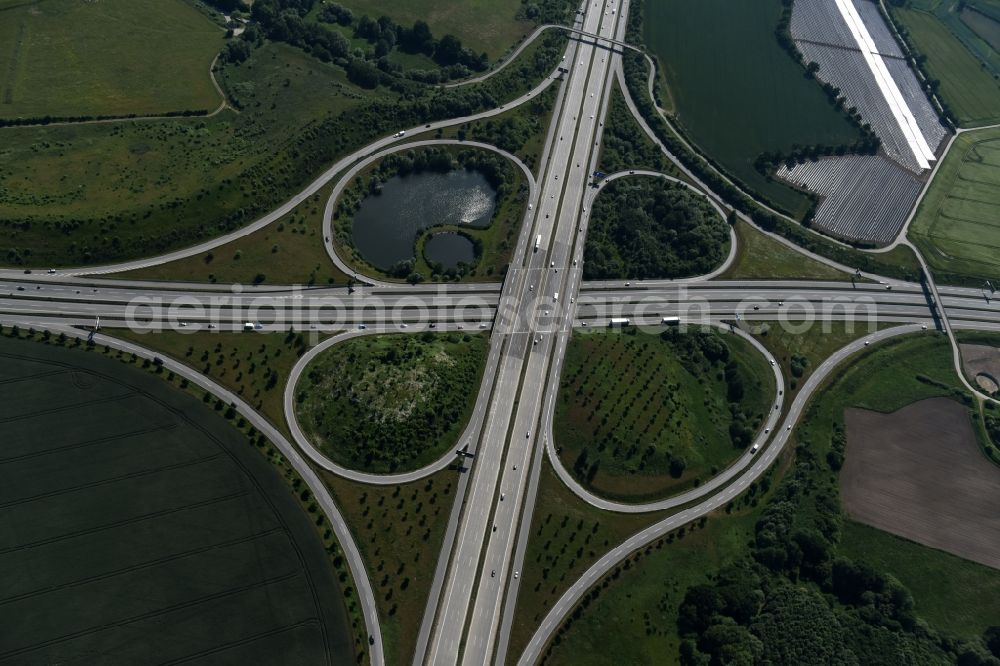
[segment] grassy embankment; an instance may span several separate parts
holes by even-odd
[[[31,118],[67,118],[163,114],[187,111],[212,112],[223,102],[210,80],[209,67],[224,43],[224,32],[183,0],[168,0],[146,4],[122,0],[105,0],[87,3],[70,0],[45,0],[28,2],[0,1],[0,101],[0,119]]]
[[[628,502],[639,502],[664,497],[699,484],[730,463],[748,446],[770,409],[776,390],[767,361],[746,340],[711,329],[682,333],[667,328],[661,335],[628,331],[598,331],[574,335],[569,345],[554,423],[555,441],[563,463],[585,487],[596,494]]]

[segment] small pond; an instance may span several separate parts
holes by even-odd
[[[424,255],[429,264],[440,263],[445,270],[459,267],[458,263],[472,264],[475,258],[475,250],[473,242],[464,235],[452,232],[443,232],[431,236],[424,245]]]
[[[476,228],[488,227],[494,211],[496,191],[481,173],[462,169],[446,173],[424,172],[403,177],[397,176],[384,183],[381,194],[367,197],[354,215],[352,231],[355,246],[365,260],[381,270],[387,270],[397,263],[413,257],[415,240],[422,230],[437,224],[460,224]],[[426,256],[446,257],[459,252],[459,241],[446,238],[434,244],[441,247]],[[463,237],[459,238],[469,246],[468,251],[472,251],[471,243]],[[446,261],[436,259],[447,267]]]

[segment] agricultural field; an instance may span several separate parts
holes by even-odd
[[[318,449],[335,461],[347,467],[376,473],[399,472],[418,468],[437,459],[453,446],[471,415],[486,359],[488,340],[483,334],[425,333],[421,334],[364,336],[337,344],[314,359],[296,389],[296,415],[302,428]]]
[[[994,508],[1000,497],[1000,469],[988,463],[979,449],[969,410],[948,398],[934,398],[914,403],[890,414],[854,409],[845,414],[847,443],[845,463],[840,476],[844,510],[854,520],[1000,570],[1000,529],[994,518]],[[940,469],[948,469],[948,475],[940,475]]]
[[[811,207],[807,196],[758,172],[753,163],[763,153],[789,153],[794,146],[852,144],[862,136],[843,113],[836,111],[817,82],[806,78],[802,67],[778,45],[775,35],[783,4],[780,0],[734,4],[724,0],[644,2],[644,42],[659,59],[678,123],[703,151],[749,187],[798,217]]]
[[[350,82],[344,70],[282,43],[266,42],[239,64],[226,63],[217,76],[235,110],[227,110],[210,118],[151,120],[103,124],[4,129],[0,140],[0,262],[16,265],[73,265],[101,263],[157,254],[234,230],[291,197],[340,156],[401,128],[433,120],[463,116],[503,102],[529,90],[558,60],[566,36],[550,35],[535,42],[512,64],[486,82],[448,91],[412,83],[414,93],[402,101],[384,87],[366,90]]]
[[[976,649],[985,628],[999,621],[994,595],[1000,584],[999,572],[849,521],[842,513],[837,480],[844,453],[844,413],[850,406],[889,412],[927,397],[952,398],[962,395],[950,364],[950,349],[943,335],[918,335],[882,343],[841,370],[812,402],[795,434],[794,460],[788,455],[781,480],[766,479],[682,539],[666,546],[642,549],[618,575],[608,576],[562,629],[550,647],[549,664],[589,664],[601,654],[614,653],[627,663],[658,663],[678,661],[684,653],[728,663],[734,654],[746,653],[771,663],[876,662],[887,650],[914,655],[919,663],[956,663],[959,654]],[[945,637],[911,630],[920,619]],[[846,581],[861,581],[858,588],[845,587]],[[967,415],[971,412],[960,403],[955,403]],[[981,465],[991,464],[979,454]]]
[[[451,34],[460,39],[463,45],[478,53],[486,53],[491,61],[495,61],[523,39],[535,26],[531,20],[517,18],[523,5],[522,0],[462,0],[445,3],[434,0],[341,0],[340,4],[350,9],[357,15],[366,14],[373,18],[388,16],[398,24],[408,26],[419,20],[427,23],[435,37]]]
[[[709,329],[684,332],[666,330],[660,335],[632,331],[625,333],[610,330],[575,333],[567,349],[566,360],[553,427],[556,445],[563,463],[586,488],[600,495],[635,502],[663,497],[706,480],[738,456],[750,444],[770,408],[776,389],[766,359],[744,340]]]
[[[921,250],[938,277],[944,281],[978,279],[995,279],[1000,246],[1000,196],[995,185],[1000,180],[1000,129],[986,129],[962,134],[957,137],[917,210],[909,229],[909,236]]]
[[[378,486],[355,483],[326,472],[320,473],[351,529],[370,575],[379,611],[383,643],[387,664],[411,663],[418,633],[426,605],[446,526],[454,503],[457,472],[447,469],[421,480],[409,484],[392,486]]]
[[[962,127],[971,127],[1000,122],[1000,82],[992,71],[977,58],[956,35],[955,30],[963,26],[957,14],[953,14],[941,3],[935,0],[922,0],[911,7],[891,7],[892,15],[906,31],[907,41],[927,59],[924,67],[931,78],[939,82],[938,93]],[[988,48],[988,53],[1000,63],[1000,55]]]
[[[37,0],[33,2],[2,0],[0,4],[0,119],[22,118],[142,115],[201,110],[207,112],[215,110],[223,101],[210,80],[209,67],[224,44],[224,31],[183,0],[164,0],[153,3],[139,3],[128,0],[102,0],[98,2],[81,2],[77,0]]]
[[[0,338],[0,420],[4,425],[0,470],[4,531],[0,560],[7,573],[0,613],[5,630],[0,638],[0,659],[18,662],[90,661],[96,656],[123,663],[143,661],[152,653],[165,660],[217,659],[343,663],[354,659],[352,631],[346,615],[344,597],[316,528],[277,469],[235,428],[197,398],[177,390],[155,376],[102,355],[5,337]]]

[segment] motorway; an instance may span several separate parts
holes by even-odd
[[[455,462],[454,451],[418,470],[391,475],[373,475],[337,466],[313,447],[296,422],[293,409],[296,384],[311,360],[336,344],[365,335],[454,330],[481,331],[492,337],[472,416],[459,440],[475,457],[467,474],[462,474],[418,641],[414,664],[504,664],[543,455],[549,455],[563,481],[585,501],[608,511],[631,512],[684,508],[615,547],[575,581],[545,619],[519,663],[535,664],[563,620],[586,591],[625,557],[669,531],[722,506],[760,476],[777,457],[811,395],[839,364],[871,343],[906,333],[944,329],[955,343],[952,329],[1000,330],[1000,309],[983,290],[908,283],[867,275],[848,281],[851,269],[799,249],[778,235],[770,237],[816,260],[845,271],[843,282],[717,279],[736,257],[736,237],[727,262],[709,275],[680,280],[582,282],[583,246],[591,205],[600,188],[589,188],[590,173],[595,172],[612,83],[617,79],[639,124],[672,160],[637,111],[624,85],[620,52],[606,44],[624,44],[627,0],[585,0],[572,30],[585,37],[571,40],[562,63],[569,74],[548,76],[533,91],[505,105],[508,110],[558,82],[559,93],[543,151],[538,181],[519,160],[488,145],[521,168],[529,185],[529,203],[507,275],[501,284],[405,285],[358,276],[366,284],[349,290],[343,287],[250,286],[138,281],[106,276],[205,252],[271,224],[341,174],[327,203],[323,235],[330,236],[330,217],[340,191],[357,171],[395,150],[450,141],[405,142],[389,136],[341,159],[287,203],[235,233],[162,256],[109,266],[30,273],[0,269],[0,322],[86,337],[99,317],[103,330],[126,325],[136,330],[239,331],[250,321],[264,332],[294,330],[339,333],[310,350],[296,363],[284,391],[284,406],[293,442],[229,390],[177,360],[161,357],[166,367],[229,403],[275,443],[315,494],[346,553],[369,634],[371,664],[384,664],[378,614],[369,577],[348,526],[314,470],[316,466],[364,484],[399,484],[422,478]],[[562,361],[573,331],[606,326],[615,316],[657,330],[664,316],[727,329],[736,322],[777,322],[792,326],[814,321],[899,322],[903,326],[876,331],[836,352],[817,369],[785,411],[783,377],[776,366],[777,407],[755,442],[761,451],[746,454],[698,488],[659,502],[635,506],[606,501],[587,492],[563,469],[554,450],[552,418]],[[139,345],[96,333],[95,342],[150,358],[155,354]],[[412,129],[419,133],[503,113],[505,107]],[[729,208],[701,182],[687,174],[723,216]],[[350,274],[354,270],[326,244],[331,261]],[[633,175],[669,177],[650,171],[614,173],[608,181]],[[738,330],[766,357],[763,345]]]

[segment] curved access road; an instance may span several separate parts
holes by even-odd
[[[285,417],[294,441],[311,461],[324,469],[352,481],[376,485],[395,485],[413,482],[446,468],[456,460],[456,453],[451,447],[438,459],[416,470],[394,474],[377,474],[358,471],[341,466],[331,460],[316,448],[302,430],[295,412],[295,389],[304,371],[315,358],[335,345],[357,338],[369,335],[401,333],[394,325],[347,332],[333,337],[314,347],[301,357],[293,367],[285,387],[283,399]],[[479,435],[489,402],[499,357],[499,350],[491,350],[484,368],[483,378],[480,382],[476,402],[468,423],[458,439],[459,448],[468,445],[470,454],[474,454],[479,440]],[[408,332],[415,333],[431,329],[426,324],[410,327]]]
[[[455,146],[470,147],[495,153],[507,159],[519,167],[529,186],[529,202],[535,202],[537,187],[532,171],[516,156],[493,145],[475,141],[462,141],[454,139],[430,139],[395,145],[368,156],[356,164],[339,179],[327,200],[322,219],[322,232],[324,239],[330,239],[324,245],[330,259],[339,270],[376,287],[383,288],[398,288],[405,283],[389,282],[361,274],[341,258],[336,251],[333,240],[332,217],[338,201],[343,191],[354,179],[356,175],[372,164],[392,154],[416,148],[435,146]],[[530,208],[525,211],[523,223],[529,223],[532,216]]]
[[[777,431],[771,443],[756,455],[756,463],[724,490],[714,495],[697,505],[678,512],[640,531],[599,559],[566,591],[546,616],[518,661],[519,666],[530,666],[538,662],[545,648],[568,614],[572,612],[582,597],[610,571],[633,552],[671,531],[700,518],[720,508],[741,493],[765,471],[778,457],[789,438],[791,426],[797,422],[812,396],[830,374],[846,359],[871,344],[894,337],[920,331],[920,326],[910,325],[883,330],[852,342],[830,356],[809,378],[795,398],[783,422],[784,427]]]
[[[151,267],[201,254],[254,233],[283,217],[322,188],[341,172],[359,160],[368,157],[375,151],[406,142],[405,136],[392,135],[375,141],[338,160],[302,190],[280,206],[249,224],[233,232],[190,247],[177,250],[159,256],[100,266],[69,268],[63,268],[56,271],[58,276],[97,276]],[[438,121],[405,129],[405,134],[421,133],[454,126],[496,116],[532,100],[559,78],[557,72],[546,76],[544,80],[528,92],[496,108],[459,118]],[[0,269],[0,277],[21,276],[23,269]],[[46,267],[37,268],[44,271]]]
[[[601,509],[621,513],[644,513],[680,507],[714,493],[728,484],[751,465],[758,456],[752,452],[754,448],[763,449],[780,418],[786,389],[782,375],[770,352],[755,338],[738,328],[732,328],[720,322],[714,322],[713,326],[725,331],[731,331],[748,342],[771,363],[775,381],[774,409],[770,409],[767,419],[750,448],[728,467],[700,486],[662,500],[638,504],[633,504],[608,500],[592,493],[582,486],[566,469],[555,448],[553,428],[556,393],[552,392],[547,396],[545,412],[545,433],[546,451],[556,473],[563,483],[588,504]]]
[[[103,345],[150,360],[157,358],[161,359],[163,367],[229,404],[235,405],[236,410],[246,421],[269,439],[288,461],[306,484],[329,521],[348,562],[358,595],[365,621],[365,628],[369,638],[368,652],[372,666],[385,666],[379,620],[372,586],[359,551],[348,526],[328,490],[316,473],[293,445],[266,419],[257,412],[239,396],[188,366],[165,355],[151,351],[139,345],[101,334],[94,334],[93,339],[96,344]],[[24,327],[32,326],[84,340],[88,338],[89,332],[67,325],[57,324],[40,325],[36,322],[25,322]]]

